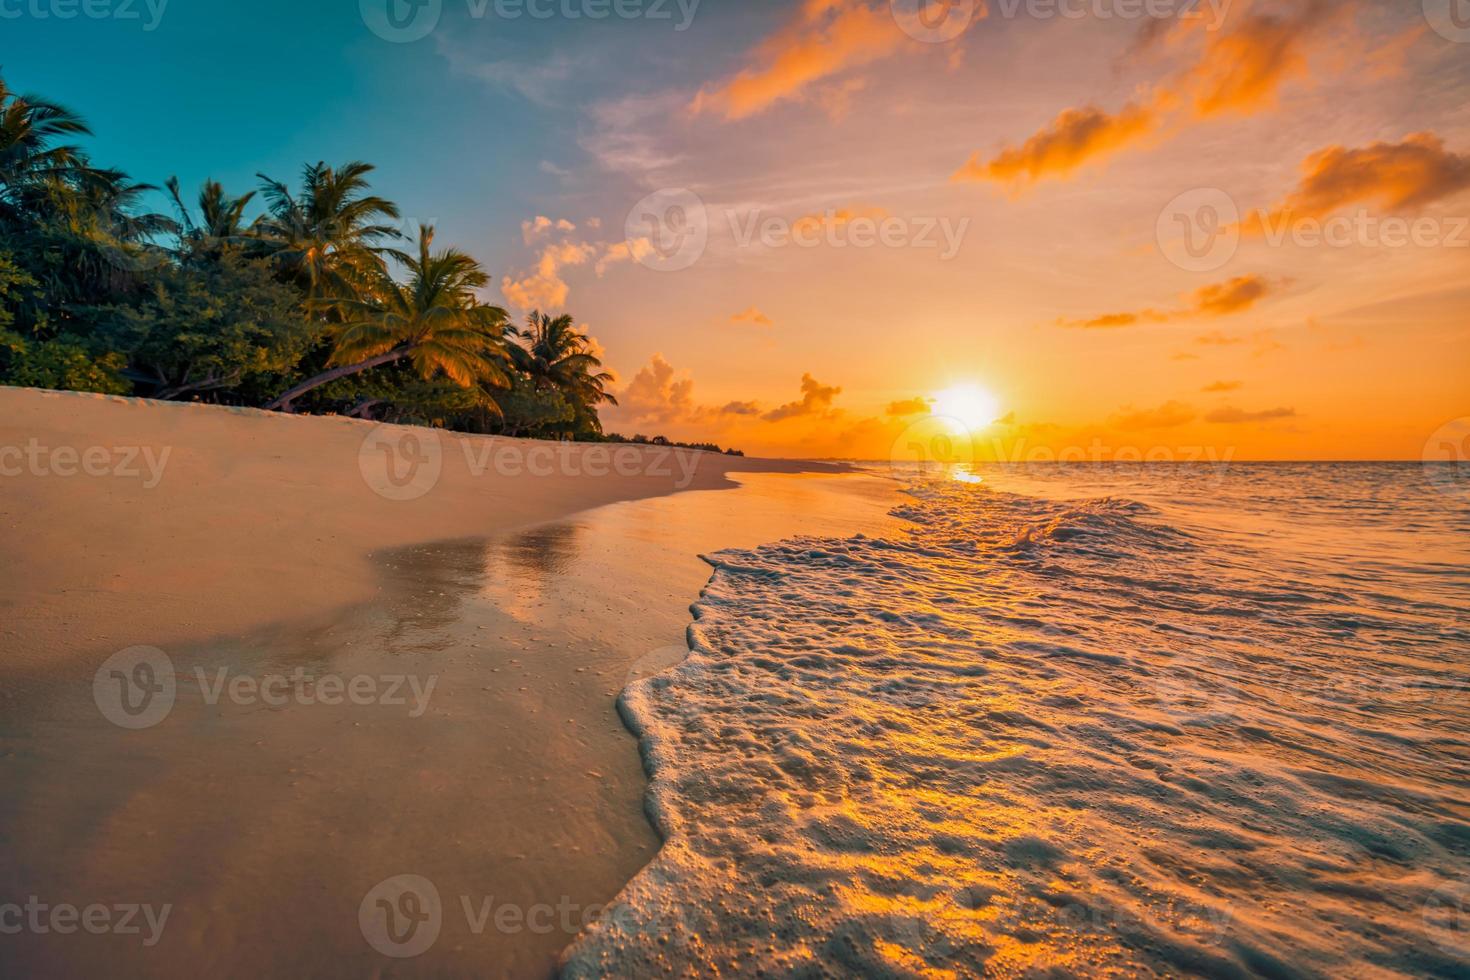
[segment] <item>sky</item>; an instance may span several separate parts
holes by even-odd
[[[147,182],[220,180],[234,193],[257,186],[256,173],[292,179],[308,161],[375,163],[374,189],[401,204],[406,231],[423,222],[481,259],[496,281],[485,297],[521,317],[534,308],[575,315],[605,353],[622,405],[604,414],[609,430],[720,442],[757,455],[987,459],[1416,459],[1466,435],[1470,390],[1470,2],[1456,0],[789,0],[251,0],[0,0],[0,63],[11,86],[64,102],[90,121],[92,157]]]

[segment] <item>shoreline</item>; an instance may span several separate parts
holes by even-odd
[[[117,937],[31,937],[8,948],[7,961],[79,976],[103,968],[118,976],[196,975],[200,969],[275,972],[371,971],[389,963],[357,919],[364,897],[407,874],[435,884],[443,931],[407,971],[550,976],[563,949],[653,859],[662,845],[646,812],[649,785],[636,740],[616,705],[628,681],[662,670],[683,658],[691,608],[713,575],[701,554],[804,534],[845,534],[885,524],[897,487],[863,474],[745,473],[701,468],[695,489],[671,494],[646,481],[603,489],[643,494],[489,534],[377,547],[363,559],[372,581],[363,598],[346,604],[332,581],[330,609],[176,640],[151,640],[177,690],[161,720],[135,731],[102,714],[92,676],[104,654],[51,659],[27,670],[6,658],[7,697],[0,699],[0,772],[13,791],[0,801],[0,828],[11,842],[0,858],[0,890],[61,902],[149,903],[172,910],[157,946],[117,945]],[[159,519],[180,519],[175,508],[154,507]],[[75,615],[57,628],[82,633]]]
[[[390,548],[507,533],[615,502],[696,489],[732,488],[731,473],[841,472],[833,466],[616,444],[566,444],[467,435],[333,417],[293,416],[256,410],[0,387],[0,524],[0,562],[13,570],[17,586],[3,597],[5,669],[41,670],[99,649],[184,642],[319,616],[373,597],[372,553]]]

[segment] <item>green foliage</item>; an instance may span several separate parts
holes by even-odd
[[[204,392],[239,388],[266,376],[288,375],[310,349],[322,328],[302,313],[299,292],[277,281],[269,263],[226,252],[217,261],[165,266],[155,275],[147,292],[134,304],[110,307],[96,315],[97,338],[110,348],[126,353],[139,382],[148,386],[152,397],[168,399],[194,396]]]
[[[554,388],[539,387],[533,378],[517,374],[509,391],[498,396],[506,434],[514,436],[531,436],[544,437],[558,434],[560,430],[575,419],[576,411],[567,396]]]
[[[97,351],[81,339],[67,335],[47,340],[27,339],[9,330],[0,330],[0,382],[14,386],[118,394],[131,394],[132,384],[121,375],[126,365],[125,357],[115,352]]]
[[[0,383],[324,412],[488,433],[604,440],[598,408],[617,404],[593,343],[569,315],[531,314],[524,329],[511,327],[507,312],[480,300],[491,279],[474,258],[453,248],[434,250],[432,228],[421,227],[415,249],[398,251],[397,205],[370,192],[371,164],[308,165],[296,187],[261,175],[260,191],[235,195],[207,180],[190,206],[175,178],[164,184],[177,218],[152,213],[146,205],[159,188],[135,182],[122,172],[95,166],[76,140],[92,135],[78,115],[52,102],[15,92],[0,79]]]

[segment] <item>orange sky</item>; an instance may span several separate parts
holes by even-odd
[[[517,313],[533,306],[573,310],[609,352],[624,405],[606,417],[611,430],[714,440],[760,454],[885,458],[933,435],[922,401],[955,384],[977,384],[996,394],[1005,418],[975,435],[979,457],[1318,458],[1419,458],[1434,432],[1470,410],[1470,44],[1444,37],[1414,3],[1226,2],[1196,4],[1194,19],[1098,16],[1143,6],[1126,0],[1086,0],[1081,18],[1046,16],[1047,4],[994,0],[967,22],[907,18],[905,0],[810,0],[782,9],[751,8],[760,37],[701,50],[702,82],[659,87],[652,69],[636,91],[587,100],[577,141],[586,159],[528,221],[500,291]]]

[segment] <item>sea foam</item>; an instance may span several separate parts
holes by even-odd
[[[567,952],[564,976],[920,977],[1054,975],[1464,976],[1470,967],[1465,898],[1470,894],[1466,605],[1451,598],[1466,584],[1464,569],[1415,569],[1437,583],[1426,589],[1378,563],[1376,576],[1344,562],[1253,548],[1173,523],[1157,508],[1131,499],[1045,500],[954,482],[920,486],[899,513],[913,524],[907,539],[793,540],[709,558],[715,574],[695,609],[690,658],[668,672],[632,683],[620,703],[650,772],[649,813],[666,844],[609,912]]]

